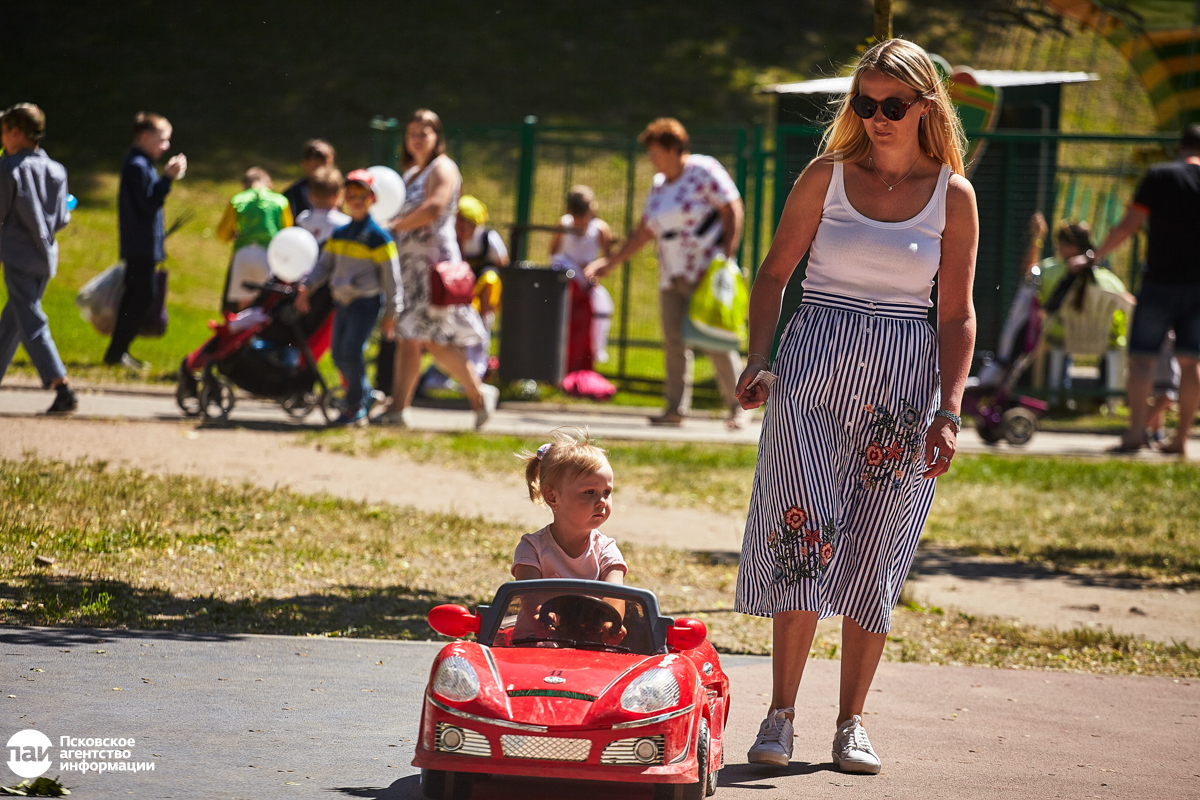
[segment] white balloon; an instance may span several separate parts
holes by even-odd
[[[369,213],[374,220],[381,225],[385,225],[398,214],[405,201],[406,193],[404,182],[400,175],[394,170],[385,166],[372,166],[367,170],[373,177],[373,188],[375,196],[375,202],[370,206]]]
[[[271,240],[267,249],[267,260],[272,273],[279,280],[290,283],[298,281],[307,275],[315,265],[319,254],[319,246],[315,238],[309,231],[299,227],[288,227],[278,232]]]

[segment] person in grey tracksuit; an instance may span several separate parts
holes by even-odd
[[[67,174],[63,166],[50,158],[39,145],[45,133],[45,115],[35,104],[22,103],[8,108],[0,117],[0,132],[5,154],[0,159],[0,257],[8,299],[0,315],[0,380],[16,354],[18,344],[22,344],[46,388],[53,388],[57,395],[48,413],[65,413],[76,410],[77,401],[67,381],[66,371],[50,332],[48,319],[41,306],[42,295],[57,269],[58,247],[55,234],[69,222]]]

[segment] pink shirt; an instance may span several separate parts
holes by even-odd
[[[627,573],[628,568],[615,541],[596,530],[591,532],[587,547],[583,554],[577,558],[569,557],[556,542],[548,526],[538,531],[522,536],[514,555],[513,571],[519,565],[528,565],[539,569],[543,578],[569,578],[589,580],[598,580],[610,569],[616,567]]]

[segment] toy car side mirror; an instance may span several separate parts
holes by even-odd
[[[466,607],[456,604],[445,604],[434,607],[427,616],[427,620],[431,627],[438,633],[455,638],[462,638],[468,633],[480,633],[481,618],[477,615],[470,612]]]
[[[694,649],[703,643],[707,637],[707,629],[704,623],[696,619],[690,618],[678,618],[667,632],[666,640],[670,648],[677,651]]]

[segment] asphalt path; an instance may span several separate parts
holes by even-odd
[[[74,798],[195,798],[199,799],[352,798],[387,800],[421,797],[417,772],[411,765],[422,694],[438,643],[264,636],[9,627],[0,629],[0,680],[3,684],[3,739],[30,727],[50,737],[56,757],[48,776],[60,775]],[[746,765],[745,754],[765,710],[770,679],[769,658],[725,655],[723,665],[731,679],[732,712],[718,798],[1133,798],[1200,797],[1200,681],[881,663],[867,707],[867,728],[885,766],[879,777],[842,775],[828,761],[834,724],[838,661],[811,661],[801,690],[794,758],[786,770]],[[630,785],[496,777],[477,786],[475,798],[649,798],[648,790]],[[62,738],[134,738],[131,762],[153,762],[154,771],[86,773],[62,770],[57,752]]]

